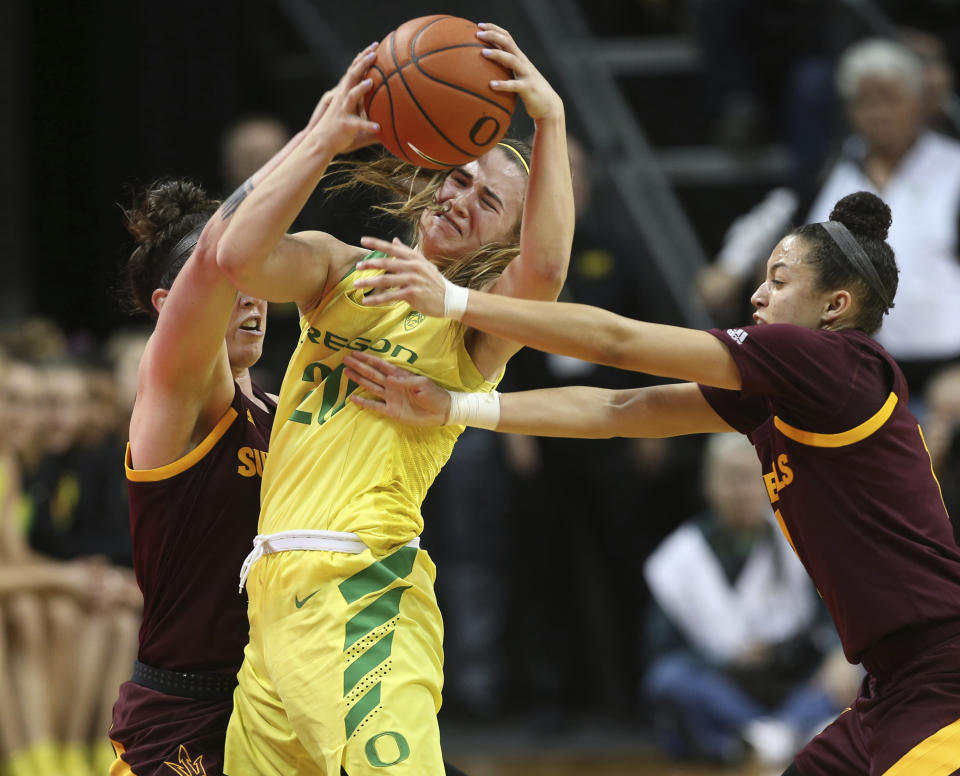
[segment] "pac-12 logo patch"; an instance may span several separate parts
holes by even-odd
[[[425,319],[425,315],[416,311],[412,311],[405,318],[403,326],[405,331],[411,331],[421,324]]]
[[[208,776],[202,761],[203,755],[201,754],[192,759],[185,746],[180,744],[178,754],[178,763],[166,761],[164,764],[179,776]]]
[[[745,330],[738,328],[734,329],[730,328],[726,330],[726,334],[735,342],[741,346],[748,336],[748,334]]]

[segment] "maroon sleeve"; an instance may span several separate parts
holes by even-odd
[[[879,346],[862,332],[817,330],[786,324],[766,324],[735,329],[709,331],[728,347],[741,375],[743,396],[764,397],[767,405],[767,415],[773,413],[793,425],[807,430],[828,433],[846,430],[869,418],[885,401],[892,383],[885,360],[878,353]],[[740,430],[713,402],[719,400],[705,392],[705,396],[726,421]]]
[[[733,428],[742,433],[748,435],[769,417],[770,411],[766,400],[760,396],[746,394],[742,391],[726,390],[700,384],[699,389],[713,410],[727,423]]]

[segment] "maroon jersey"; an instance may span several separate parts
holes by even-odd
[[[256,534],[259,511],[261,477],[276,405],[256,386],[253,391],[269,408],[266,412],[244,396],[237,385],[231,408],[200,445],[182,458],[166,466],[150,470],[131,470],[128,450],[127,473],[135,572],[144,600],[138,659],[149,665],[168,670],[237,673],[248,636],[245,596],[237,592],[239,570]]]
[[[899,629],[960,618],[960,555],[917,420],[908,408],[906,382],[896,363],[872,338],[856,330],[829,331],[779,324],[710,331],[728,347],[740,371],[743,388],[738,392],[700,386],[705,399],[726,422],[749,437],[762,463],[764,480],[777,519],[828,606],[850,662],[859,662],[864,651]]]

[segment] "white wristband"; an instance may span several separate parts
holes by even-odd
[[[444,317],[458,321],[462,319],[464,312],[466,311],[469,289],[455,285],[449,279],[444,278],[445,289],[444,294]]]
[[[451,401],[446,423],[448,425],[463,425],[493,430],[498,425],[500,414],[500,395],[498,391],[484,392],[460,392],[448,391]]]

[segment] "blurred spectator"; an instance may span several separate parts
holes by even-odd
[[[924,92],[923,99],[923,110],[927,126],[933,130],[956,137],[960,128],[956,124],[956,115],[953,104],[956,99],[955,90],[955,75],[943,41],[931,33],[916,29],[904,28],[901,32],[903,42],[920,57],[923,67]]]
[[[825,221],[835,200],[860,189],[879,194],[892,209],[894,224],[888,237],[901,271],[896,306],[887,316],[877,338],[902,366],[913,394],[919,396],[930,373],[947,360],[960,356],[960,319],[955,300],[960,297],[960,255],[957,250],[960,224],[960,143],[928,128],[944,117],[945,89],[954,79],[932,36],[911,33],[907,36],[926,54],[922,58],[904,44],[882,39],[865,40],[847,49],[839,63],[836,77],[852,131],[805,218],[806,222]],[[733,223],[715,263],[704,270],[697,280],[698,289],[707,306],[724,323],[738,322],[735,306],[745,285],[752,285],[762,262],[799,213],[806,212],[797,191],[777,188],[750,212]]]
[[[122,600],[125,589],[121,575],[96,565],[54,562],[30,550],[25,535],[30,503],[21,492],[21,464],[24,453],[32,457],[43,411],[38,401],[41,372],[22,361],[10,360],[0,371],[0,423],[6,432],[0,439],[0,611],[2,692],[0,696],[3,754],[11,773],[57,773],[87,776],[93,760],[94,725],[104,723],[100,691],[120,680],[109,657],[136,633],[136,601]]]
[[[129,566],[131,562],[131,547],[123,467],[123,451],[111,416],[104,417],[102,403],[93,396],[90,373],[71,361],[44,367],[42,372],[43,434],[45,453],[36,470],[27,480],[26,487],[32,505],[31,542],[35,549],[51,557],[66,559],[87,556],[101,556],[113,563]]]
[[[14,473],[6,479],[6,488],[15,495],[1,515],[3,569],[0,578],[10,671],[14,674],[9,693],[23,720],[24,761],[37,771],[86,776],[97,761],[101,769],[114,758],[102,734],[108,724],[110,706],[134,653],[140,614],[140,596],[130,571],[111,565],[108,559],[129,557],[129,534],[122,483],[122,451],[116,446],[114,408],[105,406],[112,397],[112,377],[64,360],[60,346],[45,351],[42,345],[62,341],[54,324],[32,321],[29,326],[6,333],[13,352],[47,351],[55,361],[40,367],[15,358],[2,370],[8,469]],[[27,544],[28,531],[37,549]]]
[[[149,337],[149,330],[136,328],[124,328],[113,333],[103,347],[105,359],[112,365],[117,416],[116,423],[117,432],[125,443],[130,419],[137,393],[139,363]]]
[[[924,395],[924,437],[930,453],[933,466],[940,483],[943,497],[948,513],[952,518],[955,539],[960,545],[960,363],[953,363],[934,373],[927,385]]]
[[[241,185],[277,153],[290,140],[290,133],[279,119],[265,115],[250,115],[237,120],[225,132],[220,145],[221,161],[221,174],[224,192],[232,192]]]
[[[786,764],[800,747],[854,698],[861,671],[845,662],[836,635],[804,569],[776,525],[761,477],[761,468],[751,444],[740,434],[720,434],[709,438],[704,456],[703,487],[708,509],[673,532],[646,560],[643,571],[653,597],[645,626],[645,644],[653,656],[643,681],[643,692],[650,704],[658,741],[670,755],[730,762],[743,758],[750,747],[765,764]]]
[[[898,360],[912,391],[918,398],[930,374],[947,359],[960,357],[960,256],[957,251],[960,223],[960,143],[926,128],[929,114],[924,101],[924,73],[922,61],[905,45],[876,39],[860,42],[845,52],[838,67],[837,80],[853,131],[808,214],[810,223],[825,220],[834,201],[859,189],[879,194],[890,207],[894,221],[888,237],[900,270],[896,305],[886,318],[876,338]]]

